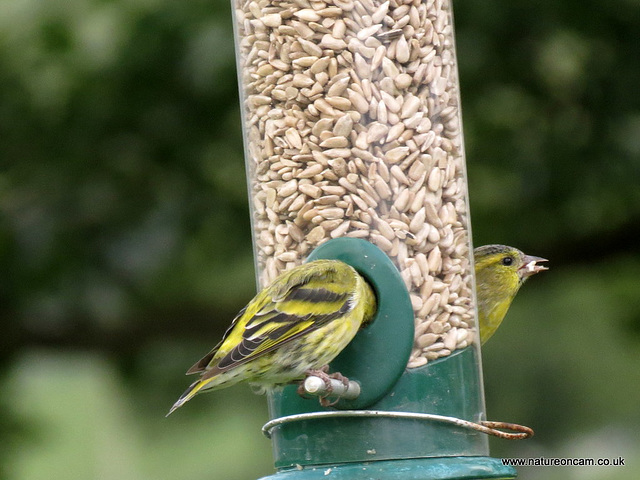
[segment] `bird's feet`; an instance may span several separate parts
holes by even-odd
[[[343,384],[345,392],[349,387],[349,379],[338,372],[330,374],[328,373],[329,367],[326,365],[319,369],[309,370],[305,373],[305,380],[303,380],[297,390],[298,394],[304,397],[310,393],[316,393],[319,397],[319,402],[321,406],[326,407],[335,405],[339,401],[339,397],[332,401],[328,399],[332,394],[334,390],[334,385],[332,384],[332,380],[336,380]],[[321,383],[312,385],[312,389],[310,391],[308,379],[312,377],[320,379]]]

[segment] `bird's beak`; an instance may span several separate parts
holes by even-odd
[[[525,255],[523,259],[524,265],[518,269],[519,276],[524,279],[537,273],[544,270],[548,270],[546,266],[538,265],[538,262],[547,262],[548,260],[543,258],[529,255]]]

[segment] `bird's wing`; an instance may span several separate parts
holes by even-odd
[[[220,343],[211,352],[192,367],[188,372],[193,373],[205,371],[202,380],[260,357],[308,333],[349,312],[353,307],[351,299],[351,289],[332,289],[332,273],[311,271],[274,286],[261,293],[238,315]]]

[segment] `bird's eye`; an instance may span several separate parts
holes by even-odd
[[[508,266],[512,265],[514,260],[513,257],[509,256],[505,257],[504,257],[501,262],[503,265]]]

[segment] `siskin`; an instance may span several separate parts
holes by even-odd
[[[376,310],[376,300],[371,286],[350,266],[338,260],[317,260],[294,268],[281,274],[272,284],[263,290],[237,315],[219,343],[204,357],[189,369],[187,374],[201,373],[200,378],[189,387],[171,408],[168,415],[201,392],[223,388],[245,381],[263,391],[304,378],[306,374],[322,375],[322,369],[336,357],[354,337],[360,328],[372,319]]]
[[[548,261],[543,258],[527,255],[516,248],[502,245],[488,245],[479,247],[474,250],[475,273],[480,335],[481,343],[484,344],[497,330],[504,318],[515,296],[522,284],[531,276],[547,268],[536,263]]]

